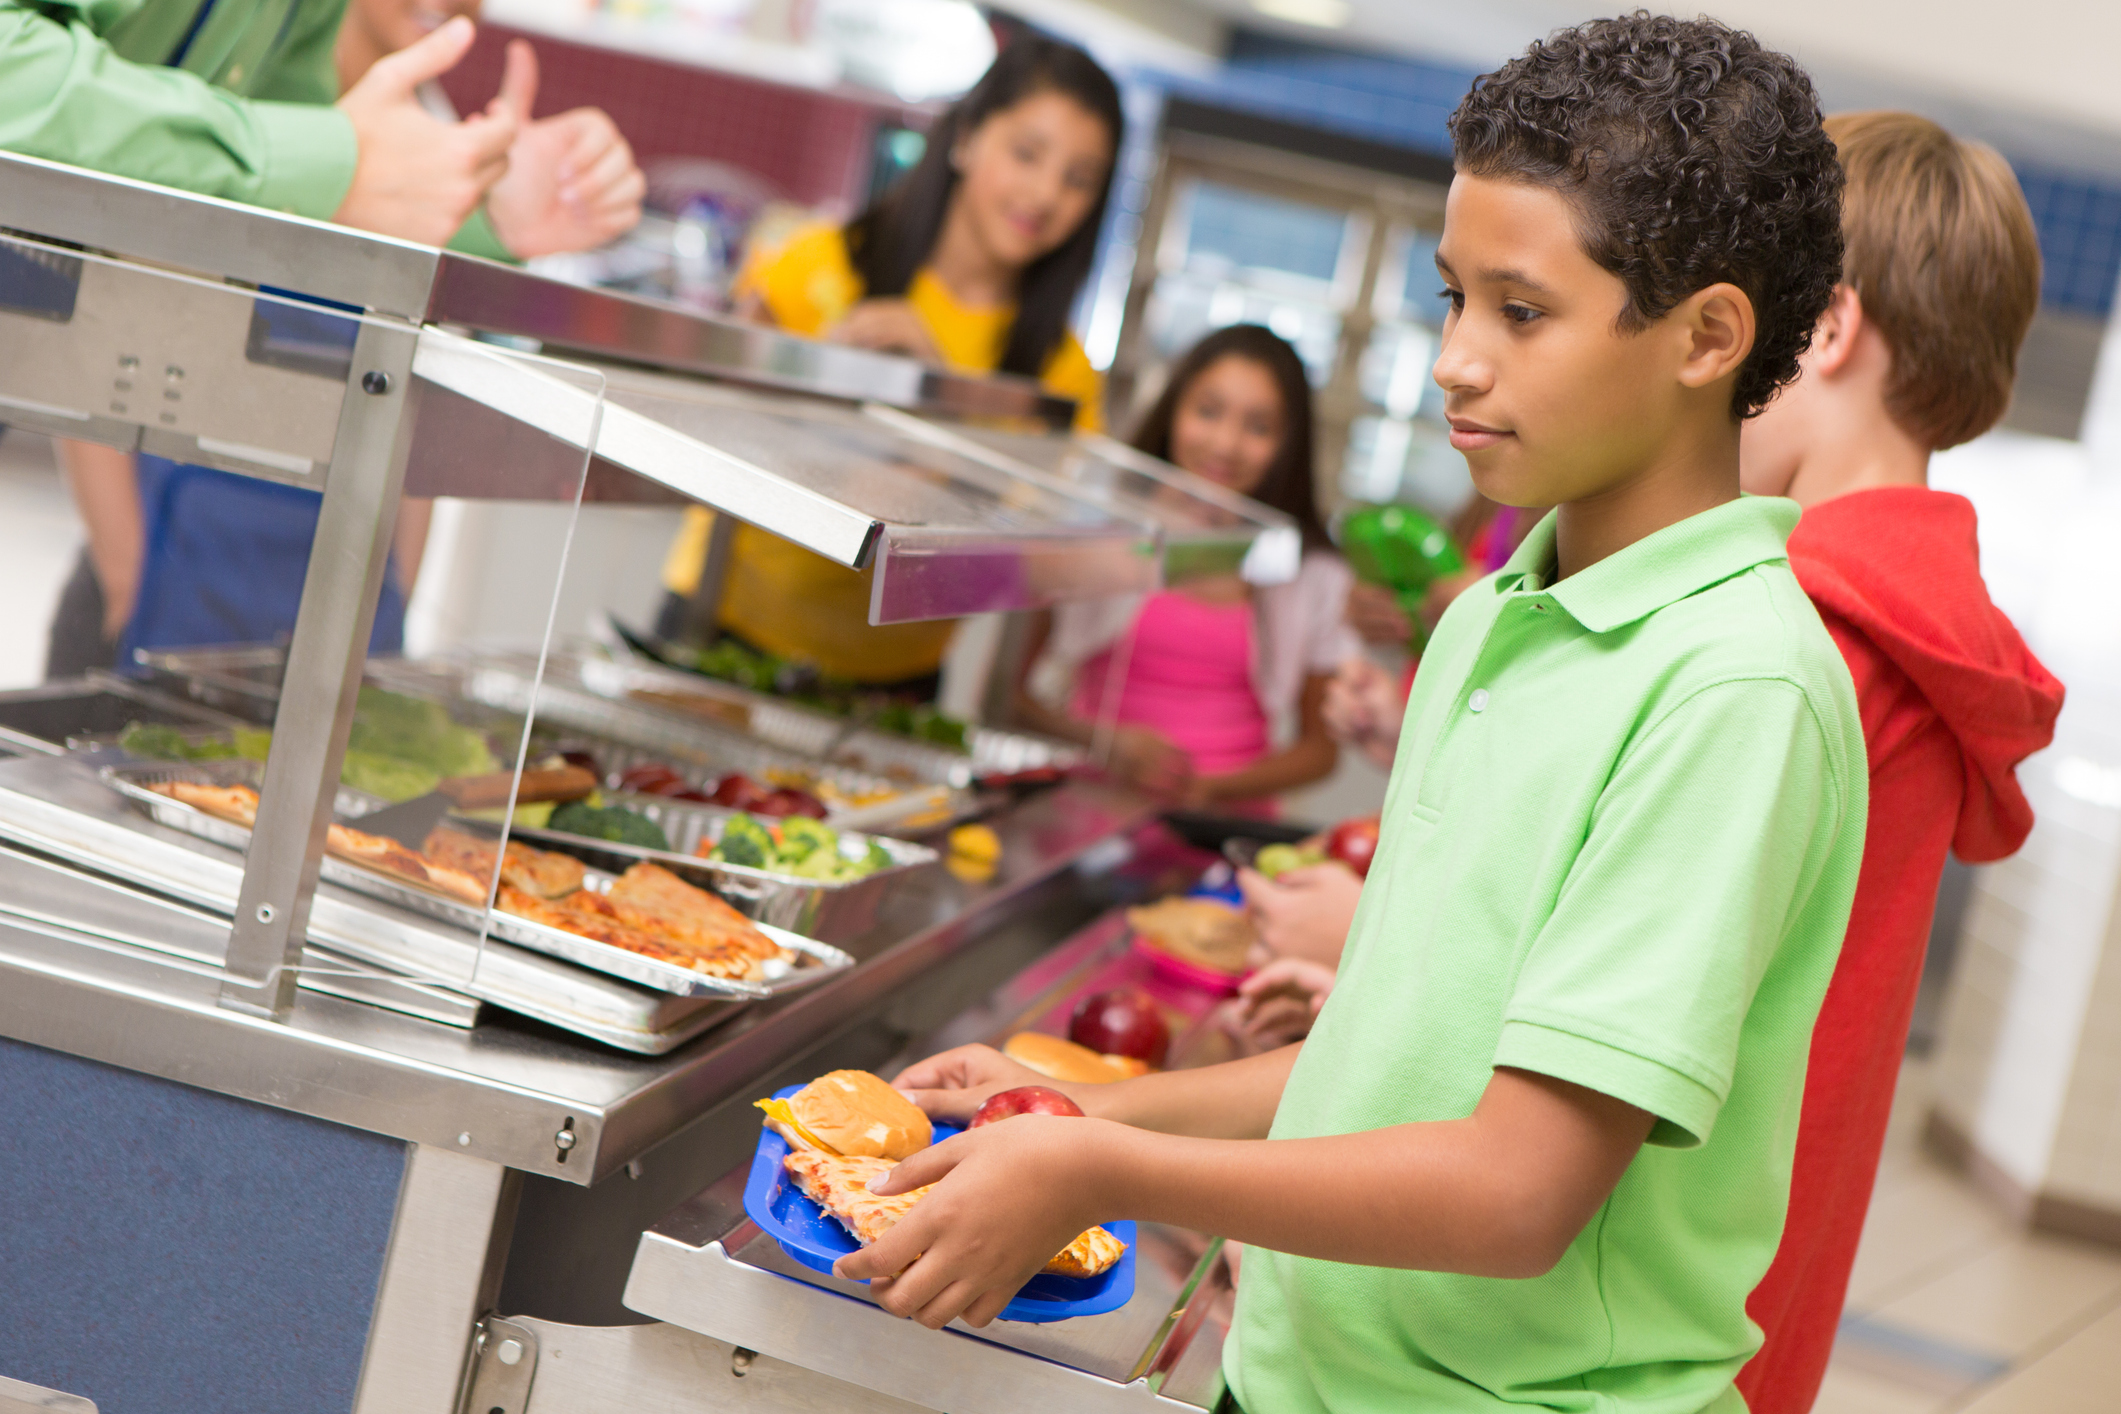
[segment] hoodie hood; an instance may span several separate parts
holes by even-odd
[[[1957,741],[1964,784],[1952,850],[1970,863],[2002,858],[2019,847],[2032,826],[2032,811],[2013,773],[2018,762],[2049,743],[2064,694],[2062,685],[2034,656],[2008,618],[1992,602],[1980,573],[1975,508],[1962,496],[1915,487],[1872,489],[1835,498],[1807,509],[1788,546],[1792,569],[1832,630],[1857,632],[1905,676],[1920,702],[1903,704],[1879,722],[1865,702],[1865,723],[1873,765],[1933,713]]]

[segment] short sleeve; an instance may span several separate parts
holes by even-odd
[[[1505,1016],[1494,1064],[1545,1074],[1613,1096],[1657,1116],[1649,1142],[1684,1148],[1706,1141],[1731,1087],[1744,1025],[1756,992],[1831,856],[1844,806],[1822,731],[1803,690],[1785,679],[1730,680],[1702,689],[1655,722],[1626,752],[1594,809],[1588,835],[1522,967]]]

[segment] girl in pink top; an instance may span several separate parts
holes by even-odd
[[[1189,579],[1154,594],[1066,605],[1038,618],[1016,697],[1018,717],[1036,729],[1086,744],[1109,742],[1109,766],[1117,777],[1191,807],[1255,808],[1263,800],[1330,774],[1338,752],[1324,725],[1321,706],[1329,676],[1360,647],[1344,619],[1352,574],[1332,550],[1315,506],[1310,390],[1299,357],[1287,343],[1263,327],[1245,325],[1216,330],[1183,357],[1133,440],[1141,450],[1289,514],[1301,529],[1305,551],[1295,580],[1256,589],[1234,574]],[[1030,687],[1039,678],[1066,684],[1057,702]],[[1107,717],[1118,724],[1101,738],[1096,724]]]

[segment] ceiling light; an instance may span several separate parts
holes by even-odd
[[[1266,16],[1308,26],[1335,29],[1345,27],[1351,18],[1352,6],[1349,0],[1251,0],[1252,8]]]

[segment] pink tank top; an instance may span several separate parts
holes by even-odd
[[[1190,754],[1196,773],[1216,776],[1250,764],[1265,756],[1269,743],[1268,723],[1252,684],[1254,616],[1250,603],[1207,605],[1180,593],[1164,591],[1147,598],[1131,629],[1133,643],[1117,702],[1117,720],[1153,728]],[[1107,680],[1123,642],[1087,661],[1080,675],[1072,709],[1078,717],[1094,721],[1106,707]]]

